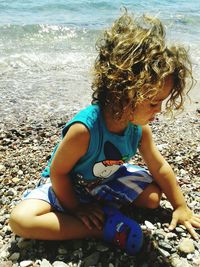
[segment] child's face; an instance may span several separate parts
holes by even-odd
[[[163,86],[163,87],[154,98],[146,100],[145,100],[141,103],[137,105],[133,112],[131,112],[130,121],[135,124],[138,125],[145,125],[154,120],[156,114],[162,111],[161,110],[162,103],[170,94],[173,87],[173,78],[174,77],[170,76],[168,77],[167,77]]]

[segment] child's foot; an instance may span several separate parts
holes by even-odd
[[[143,234],[141,228],[138,223],[122,214],[118,209],[111,207],[107,206],[102,209],[105,213],[105,222],[103,232],[104,239],[109,242],[116,245],[127,252],[129,254],[133,255],[139,251],[142,245],[143,241]]]

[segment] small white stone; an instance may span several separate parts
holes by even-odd
[[[52,267],[52,266],[48,260],[44,259],[43,259],[40,264],[40,267]]]
[[[20,262],[20,267],[27,267],[32,265],[33,263],[33,261],[29,260],[25,260]]]
[[[163,149],[168,148],[168,144],[164,143],[164,144],[157,145],[158,150],[162,151]]]
[[[147,227],[148,228],[152,230],[155,229],[155,226],[150,222],[146,220],[145,222],[144,222]]]
[[[183,159],[181,156],[177,156],[175,159],[175,161],[181,163]]]
[[[2,251],[0,254],[0,259],[4,259],[8,256],[8,252],[6,251]]]
[[[144,231],[147,230],[147,226],[145,225],[141,225],[141,229]]]
[[[23,175],[23,171],[21,170],[19,170],[18,173],[18,175]]]
[[[3,173],[6,169],[6,167],[2,164],[0,164],[0,172]]]
[[[187,257],[188,260],[192,260],[194,256],[192,255],[194,254],[188,254]]]

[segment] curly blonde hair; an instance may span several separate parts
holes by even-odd
[[[113,118],[120,119],[126,106],[131,104],[134,109],[137,104],[147,98],[153,98],[162,87],[167,76],[173,75],[174,86],[166,105],[167,110],[180,109],[183,105],[183,101],[185,93],[186,83],[190,82],[188,92],[193,84],[191,63],[187,52],[185,48],[181,46],[175,46],[167,47],[165,40],[165,30],[160,20],[155,18],[144,15],[141,19],[135,19],[126,12],[120,18],[116,20],[111,28],[105,31],[103,37],[97,41],[96,46],[99,53],[96,59],[94,67],[94,77],[92,85],[93,92],[92,97],[92,104],[98,103],[102,109],[108,108],[111,112]]]

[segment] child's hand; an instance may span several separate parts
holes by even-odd
[[[101,208],[97,204],[93,204],[89,203],[91,204],[81,204],[73,213],[76,217],[80,219],[87,228],[92,229],[93,227],[97,227],[97,229],[102,230],[103,223],[104,219],[104,214]]]
[[[197,240],[199,239],[199,236],[194,229],[193,226],[197,228],[200,228],[200,216],[198,215],[194,215],[192,211],[187,207],[183,206],[181,206],[174,210],[171,223],[170,222],[169,230],[173,230],[176,227],[177,223],[184,225],[193,238]]]

